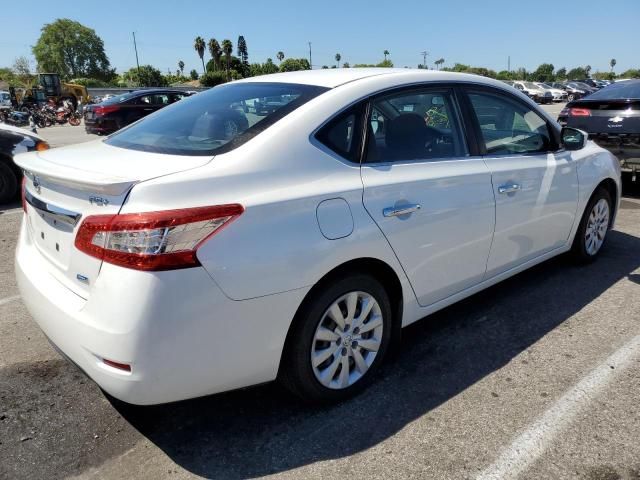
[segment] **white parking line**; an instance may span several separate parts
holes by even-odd
[[[594,399],[613,378],[617,374],[640,356],[640,334],[618,350],[592,371],[576,385],[564,395],[534,423],[515,439],[511,445],[503,451],[500,457],[491,465],[477,476],[476,480],[502,479],[515,479],[531,465],[536,459],[540,457],[558,434],[569,425],[578,412],[587,406],[590,401]]]
[[[20,295],[14,295],[16,296],[12,296],[2,299],[0,299],[0,306],[4,305],[11,302],[19,299],[20,297]]]

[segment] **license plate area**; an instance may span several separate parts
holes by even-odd
[[[53,215],[31,208],[28,218],[33,240],[39,251],[60,269],[66,270],[69,266],[74,235],[73,234],[74,226],[61,222]]]

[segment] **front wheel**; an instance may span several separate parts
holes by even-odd
[[[329,284],[317,292],[301,309],[294,320],[282,358],[280,379],[287,388],[304,400],[312,402],[333,402],[343,400],[358,392],[369,383],[382,362],[390,342],[392,329],[392,309],[388,295],[383,286],[373,277],[363,274],[352,274]]]
[[[581,263],[589,263],[595,260],[600,252],[604,244],[611,224],[612,216],[612,200],[607,190],[600,188],[593,195],[585,210],[575,237],[572,248],[572,254],[575,260]]]

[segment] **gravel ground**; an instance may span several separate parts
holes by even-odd
[[[590,266],[576,267],[564,257],[553,259],[406,328],[400,352],[384,366],[378,381],[357,398],[337,406],[316,409],[300,404],[274,384],[159,407],[133,407],[110,401],[97,387],[51,348],[17,297],[12,258],[21,216],[18,204],[0,209],[0,479],[66,478],[155,479],[212,478],[237,479],[266,476],[287,479],[309,478],[434,479],[494,478],[615,480],[640,478],[640,409],[636,400],[640,382],[640,228],[640,200],[632,195],[624,198],[615,228],[599,260]],[[80,133],[82,127],[58,127],[41,131],[52,143]]]

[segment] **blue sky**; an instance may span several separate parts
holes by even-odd
[[[400,1],[323,0],[314,2],[276,0],[212,2],[187,0],[167,2],[156,0],[58,2],[30,0],[27,7],[2,9],[2,34],[0,38],[0,66],[10,66],[16,56],[25,55],[35,63],[29,47],[37,41],[42,25],[60,17],[68,17],[94,29],[104,41],[111,64],[121,72],[136,64],[130,32],[136,31],[141,64],[151,64],[164,71],[176,69],[179,59],[185,62],[186,70],[203,68],[192,46],[194,37],[229,39],[235,44],[240,33],[247,40],[250,62],[262,61],[282,50],[287,57],[308,57],[308,42],[312,41],[313,67],[335,64],[334,54],[340,52],[344,63],[373,63],[381,60],[385,49],[389,50],[395,66],[415,66],[422,61],[421,51],[428,50],[427,63],[432,66],[435,59],[445,57],[445,66],[458,62],[500,70],[507,68],[507,57],[511,55],[511,67],[533,69],[542,62],[552,62],[556,68],[591,65],[594,72],[608,70],[610,57],[617,58],[616,72],[640,67],[640,0],[586,0],[565,2],[546,0],[478,0]]]

